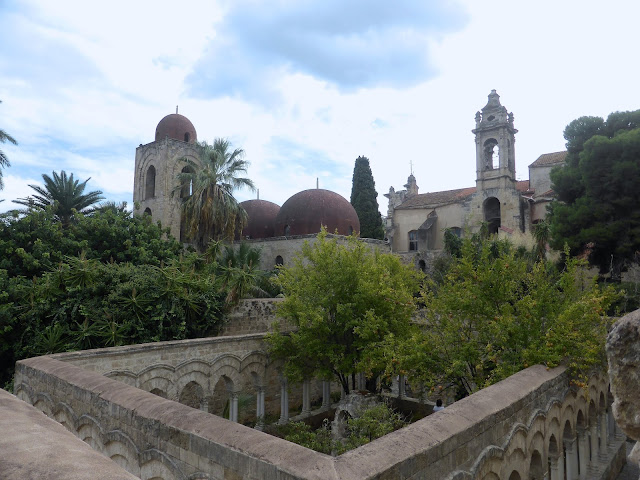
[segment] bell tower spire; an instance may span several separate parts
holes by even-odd
[[[500,102],[500,97],[494,88],[488,96],[488,102],[475,116],[476,128],[471,132],[475,134],[476,150],[476,165],[477,177],[476,181],[478,189],[515,187],[515,135],[517,131],[514,127],[514,117]]]

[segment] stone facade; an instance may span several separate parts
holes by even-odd
[[[261,263],[260,268],[268,271],[274,269],[276,265],[281,265],[288,266],[292,264],[295,257],[301,250],[304,242],[314,243],[317,237],[316,233],[306,235],[297,235],[276,237],[263,239],[245,240],[245,242],[261,250]],[[383,253],[390,253],[390,247],[388,243],[382,240],[368,239],[359,240],[365,242],[370,248],[375,249]],[[333,238],[344,239],[345,237],[341,235],[328,234],[326,238]]]
[[[181,235],[181,197],[185,196],[180,191],[173,193],[178,184],[176,178],[188,164],[182,159],[187,158],[195,162],[199,162],[197,144],[167,137],[158,140],[145,145],[141,145],[136,149],[134,179],[134,189],[133,198],[136,214],[150,214],[154,222],[160,221],[164,227],[170,228],[171,234],[177,239],[184,239],[184,234]]]
[[[420,252],[443,249],[444,231],[450,229],[458,235],[468,232],[477,232],[484,221],[490,232],[508,236],[518,233],[530,234],[535,223],[545,217],[547,204],[553,199],[549,174],[552,168],[563,163],[566,152],[543,155],[529,166],[530,180],[517,182],[515,168],[515,137],[514,118],[500,102],[498,95],[494,89],[489,96],[487,105],[476,114],[476,128],[471,132],[475,135],[476,151],[476,186],[454,190],[420,194],[416,179],[410,174],[404,190],[396,191],[392,186],[385,196],[389,199],[386,223],[386,234],[394,252]]]

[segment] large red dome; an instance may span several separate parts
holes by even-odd
[[[195,128],[191,122],[187,117],[176,113],[165,116],[158,124],[156,128],[155,141],[163,140],[167,136],[173,139],[191,143],[197,142],[197,136]]]
[[[281,206],[269,201],[256,199],[245,201],[240,203],[247,213],[248,217],[248,222],[242,232],[242,237],[253,239],[269,238],[274,236],[274,223]]]
[[[324,225],[329,233],[337,232],[342,235],[349,235],[354,232],[360,232],[360,226],[358,216],[351,204],[342,196],[332,191],[321,189],[310,189],[298,193],[289,198],[281,207],[275,222],[275,235],[297,235],[314,234],[319,232]]]

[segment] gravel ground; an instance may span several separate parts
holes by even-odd
[[[627,461],[627,463],[616,480],[640,480],[640,470],[638,465],[634,465]],[[635,442],[631,441],[626,441],[626,446],[627,456],[631,451]]]

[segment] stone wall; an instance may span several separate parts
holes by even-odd
[[[409,426],[335,458],[315,452],[218,417],[159,397],[77,366],[81,361],[70,354],[65,357],[40,357],[17,362],[15,385],[19,396],[55,418],[97,449],[127,465],[128,470],[145,478],[156,475],[161,478],[266,479],[435,479],[476,479],[541,478],[549,463],[556,466],[564,439],[567,459],[591,459],[589,478],[613,478],[615,461],[624,450],[624,443],[608,422],[598,422],[598,430],[593,429],[595,419],[607,419],[607,380],[594,377],[589,384],[589,396],[571,389],[563,368],[549,370],[541,366],[532,367],[460,401]],[[595,450],[585,449],[585,430],[595,439]]]
[[[245,240],[246,243],[258,248],[262,251],[260,268],[267,271],[275,268],[277,262],[276,260],[279,256],[284,266],[288,266],[292,265],[294,257],[301,251],[302,247],[305,242],[313,243],[317,237],[317,233],[316,234],[303,235],[285,236],[262,239]],[[372,239],[360,239],[372,248],[377,249],[384,253],[390,253],[391,249],[389,244],[385,241]],[[345,239],[346,237],[340,235],[328,234],[326,238],[332,238]]]
[[[274,299],[247,299],[241,300],[236,308],[226,316],[220,335],[224,336],[233,335],[243,335],[257,333],[265,333],[271,330],[272,323],[277,320],[281,323],[281,331],[286,331],[290,328],[283,319],[277,319],[275,312],[278,303],[283,300],[279,298]]]
[[[4,434],[0,436],[0,477],[4,480],[21,480],[30,479],[47,480],[94,479],[98,471],[100,480],[133,480],[137,478],[112,461],[94,450],[87,444],[68,431],[59,423],[49,418],[41,412],[5,391],[0,389],[0,429]]]
[[[263,334],[214,337],[209,338],[162,342],[62,353],[51,357],[112,378],[171,400],[179,401],[219,415],[232,394],[256,396],[259,389],[264,391],[265,414],[277,415],[281,413],[281,378],[278,365],[269,361],[263,342]],[[291,410],[296,410],[302,403],[302,384],[288,384],[288,399]],[[313,380],[310,393],[312,401],[322,396],[322,383]],[[244,419],[254,414],[256,406],[252,404],[247,407],[248,412]]]

